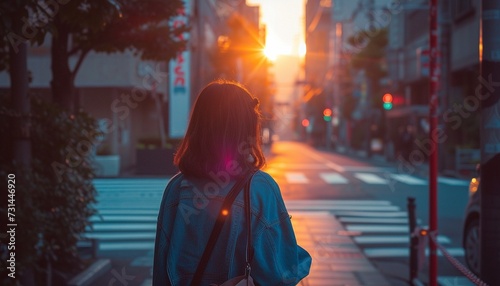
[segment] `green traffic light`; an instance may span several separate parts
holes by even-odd
[[[392,102],[384,102],[383,104],[383,108],[386,110],[391,110],[393,106]]]
[[[324,120],[328,122],[329,121],[331,121],[331,116],[326,116],[326,115],[322,118],[324,118]]]

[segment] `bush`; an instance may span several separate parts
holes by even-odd
[[[36,281],[44,281],[46,269],[51,268],[55,281],[68,278],[83,267],[83,263],[78,256],[76,244],[89,225],[89,217],[96,213],[94,206],[96,191],[92,183],[94,175],[89,156],[92,152],[95,140],[98,134],[96,120],[84,112],[69,114],[53,105],[33,98],[31,105],[32,109],[30,130],[32,159],[30,168],[23,169],[13,161],[14,139],[10,134],[14,134],[11,127],[18,116],[12,111],[10,102],[2,97],[0,104],[0,174],[4,179],[9,174],[15,174],[16,178],[16,261],[16,274],[22,273],[22,269],[34,269],[36,274]],[[0,209],[2,218],[7,218],[5,198]]]

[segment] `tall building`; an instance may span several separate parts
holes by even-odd
[[[479,118],[478,107],[473,99],[475,87],[480,84],[478,80],[479,70],[479,42],[480,2],[470,0],[458,1],[444,0],[439,2],[439,44],[438,61],[440,68],[439,105],[438,111],[439,127],[446,133],[446,140],[440,142],[440,169],[459,172],[456,168],[456,158],[461,149],[476,149],[478,153],[479,143]],[[403,4],[401,12],[393,16],[389,28],[389,46],[387,52],[389,75],[392,89],[395,94],[400,94],[404,99],[402,105],[396,107],[388,113],[388,123],[394,125],[392,130],[397,130],[396,123],[412,126],[418,140],[424,140],[428,135],[429,73],[429,50],[428,1],[413,1]],[[390,136],[396,140],[398,134],[394,133]]]

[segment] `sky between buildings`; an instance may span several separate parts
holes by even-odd
[[[247,0],[247,5],[260,5],[261,22],[265,24],[267,32],[266,42],[266,46],[270,46],[276,55],[272,71],[274,74],[276,85],[276,89],[275,101],[288,101],[297,95],[297,90],[294,85],[295,81],[300,78],[300,58],[301,46],[304,42],[305,0]]]

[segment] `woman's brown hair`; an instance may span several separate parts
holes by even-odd
[[[260,124],[260,115],[258,109],[258,99],[252,96],[247,89],[238,83],[224,80],[218,80],[208,84],[201,92],[196,100],[185,136],[174,158],[174,162],[183,174],[199,177],[210,177],[212,172],[217,173],[223,171],[232,176],[242,175],[243,171],[254,169],[259,169],[265,165],[265,158],[261,150]]]

